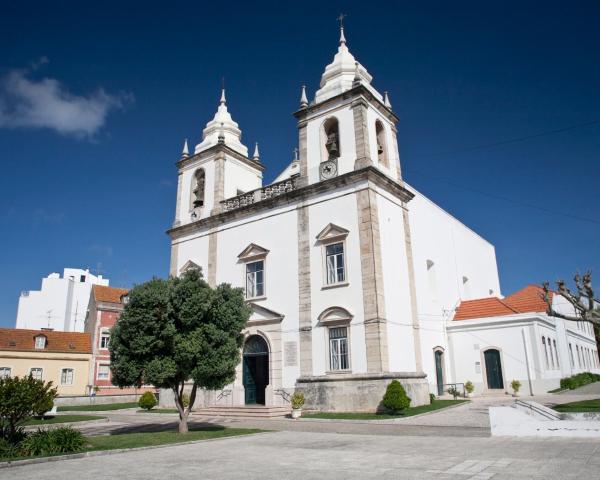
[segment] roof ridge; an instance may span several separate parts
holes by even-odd
[[[511,310],[516,313],[525,313],[518,310],[512,306],[508,303],[503,300],[505,299],[501,299],[497,297],[495,297],[498,301]]]

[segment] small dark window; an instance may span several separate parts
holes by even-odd
[[[82,282],[82,283],[86,281],[86,277],[85,275],[81,275],[80,278],[80,282]]]

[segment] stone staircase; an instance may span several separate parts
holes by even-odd
[[[288,416],[291,412],[291,406],[274,406],[252,405],[243,405],[241,406],[212,406],[199,409],[192,412],[193,416],[228,417],[266,418],[280,418]]]

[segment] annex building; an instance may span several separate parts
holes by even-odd
[[[476,361],[470,358],[462,364],[450,362],[478,343],[482,349],[490,346],[484,342],[462,341],[458,332],[474,320],[452,321],[460,302],[501,296],[494,246],[407,184],[403,178],[397,139],[397,119],[387,93],[378,92],[367,69],[350,54],[342,27],[337,53],[323,72],[318,89],[310,100],[304,87],[295,117],[298,122],[298,154],[272,184],[263,185],[264,165],[256,148],[252,157],[242,142],[241,130],[229,112],[224,90],[215,117],[206,124],[200,141],[190,154],[187,141],[178,164],[178,182],[174,224],[168,233],[171,239],[171,275],[180,275],[188,269],[200,267],[210,285],[226,282],[243,288],[254,313],[248,323],[243,354],[235,382],[219,392],[201,392],[197,405],[285,404],[290,393],[299,388],[306,393],[306,408],[346,411],[375,410],[390,380],[400,379],[415,406],[429,402],[429,393],[441,391],[445,383],[476,381],[479,390],[497,389],[480,375],[476,379]],[[454,352],[449,341],[448,324],[454,329]],[[168,391],[161,392],[161,403],[167,402]],[[515,330],[515,341],[520,341],[521,330]]]

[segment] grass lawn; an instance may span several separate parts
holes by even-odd
[[[586,412],[600,412],[600,398],[596,399],[560,404],[553,407],[553,409],[559,412],[569,413]]]
[[[186,434],[180,434],[175,431],[152,432],[109,435],[86,437],[86,444],[84,448],[81,452],[120,449],[126,449],[150,446],[155,446],[218,438],[223,438],[265,432],[267,430],[238,428],[230,428],[215,426],[205,428],[193,429]],[[8,458],[0,456],[0,461],[12,461],[38,457],[16,457]]]
[[[302,418],[340,419],[365,420],[381,420],[397,418],[403,418],[437,410],[445,408],[450,406],[468,402],[468,400],[434,400],[432,404],[410,408],[402,413],[396,415],[380,413],[346,412],[323,412],[302,414]]]
[[[153,432],[95,436],[86,438],[88,445],[85,449],[89,451],[98,450],[107,450],[162,445],[199,440],[228,437],[256,433],[266,431],[258,429],[230,428],[215,426],[192,430],[186,434],[180,434],[174,431]]]
[[[92,415],[58,415],[54,416],[44,417],[43,419],[33,418],[22,424],[25,426],[42,426],[50,424],[63,423],[70,423],[102,419],[107,417]]]
[[[138,413],[149,413],[170,414],[178,414],[178,410],[174,408],[154,408],[150,410],[140,409],[139,408]]]
[[[122,409],[135,408],[139,407],[137,402],[129,402],[127,403],[101,404],[75,405],[77,406],[59,406],[56,410],[60,412],[75,411],[105,411]]]

